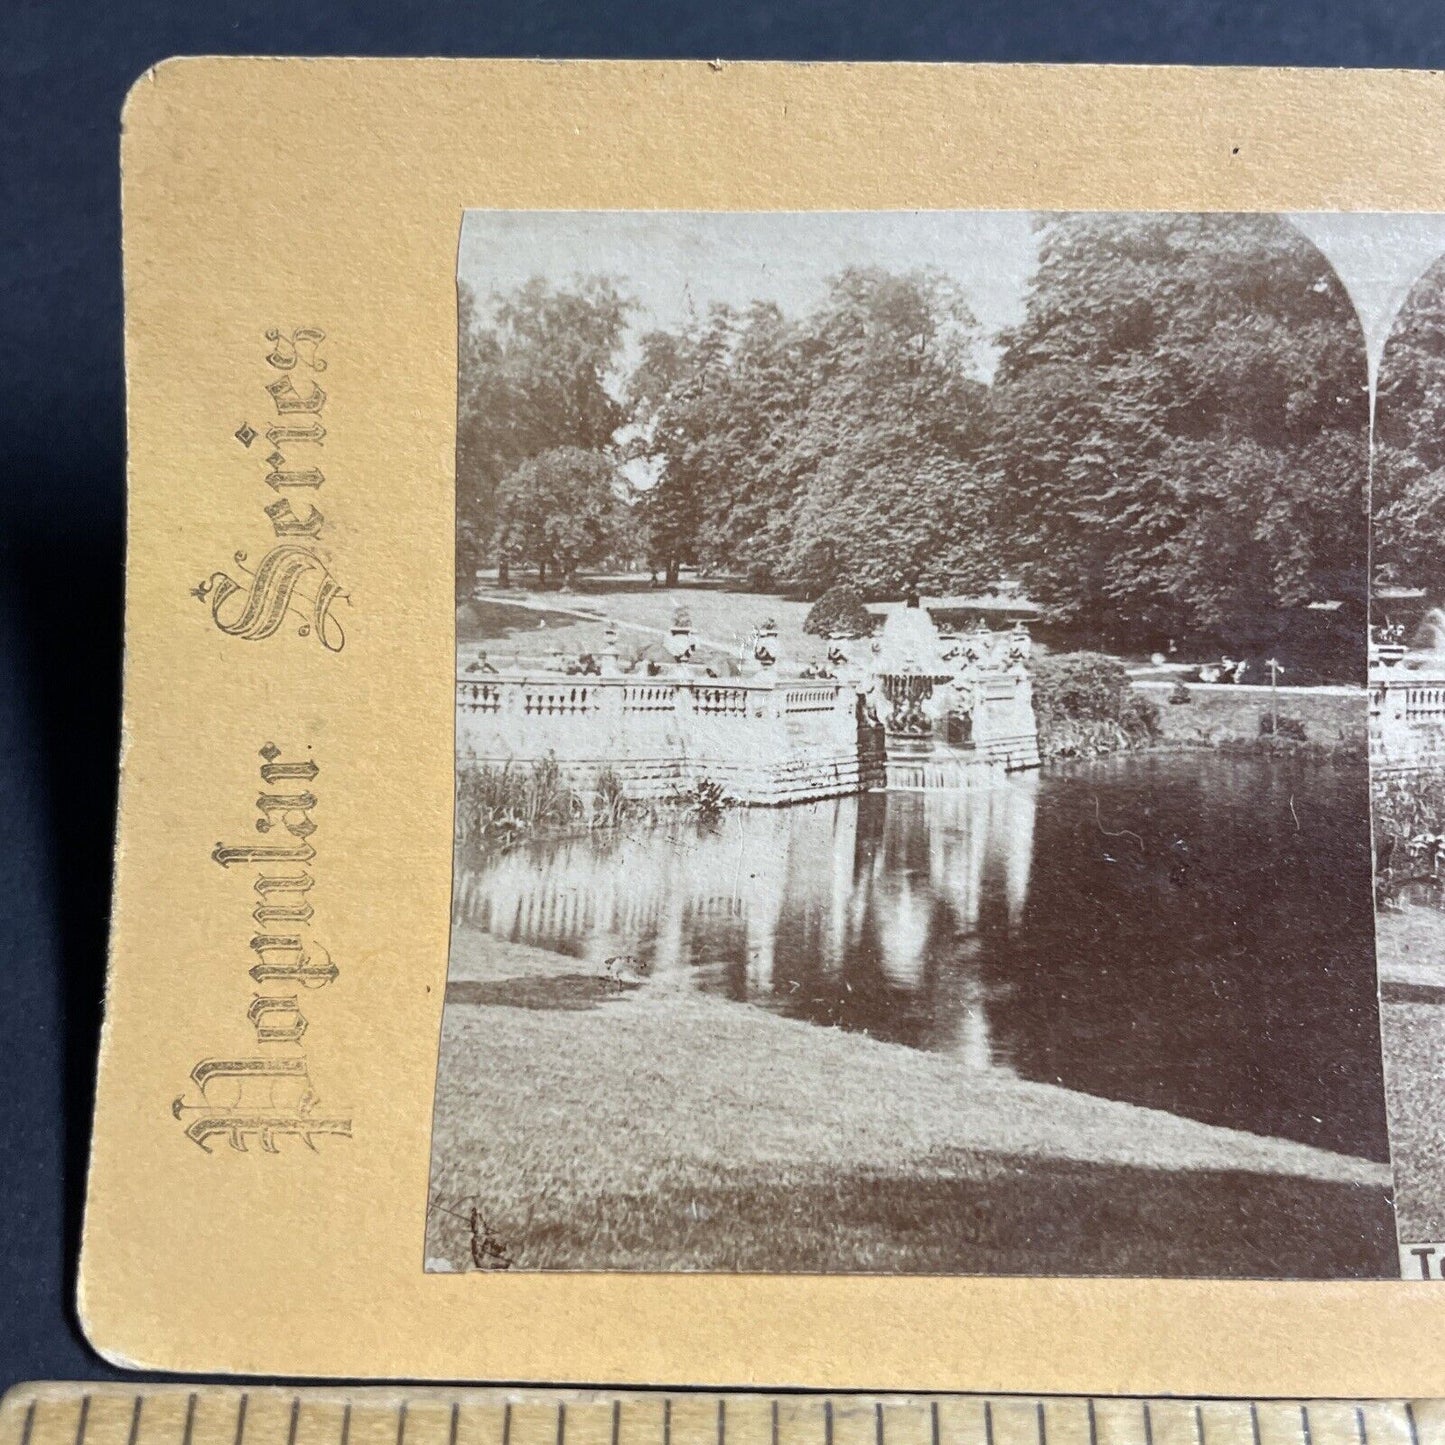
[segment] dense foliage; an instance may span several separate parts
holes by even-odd
[[[1024,321],[1005,341],[995,392],[994,450],[1006,553],[1040,601],[1098,637],[1166,637],[1201,628],[1223,631],[1268,607],[1365,595],[1367,395],[1363,340],[1348,296],[1320,252],[1282,219],[1268,216],[1067,217],[1047,224]]]
[[[1373,536],[1374,558],[1383,580],[1424,587],[1435,597],[1445,591],[1445,466],[1445,263],[1436,263],[1413,288],[1397,318],[1383,352],[1378,379],[1376,414],[1376,450],[1373,478],[1375,528]]]
[[[457,587],[459,600],[470,596],[477,567],[509,560],[513,553],[510,528],[499,533],[497,501],[502,482],[525,462],[561,447],[605,454],[628,415],[607,384],[617,368],[629,305],[606,279],[592,278],[567,291],[535,278],[513,293],[493,299],[485,322],[476,297],[463,285],[459,295],[459,334]]]
[[[1383,904],[1395,900],[1407,887],[1425,885],[1439,901],[1445,901],[1445,873],[1440,865],[1445,858],[1445,776],[1437,772],[1416,772],[1408,774],[1379,774],[1371,778],[1372,826],[1375,856],[1376,899]]]
[[[1160,733],[1156,707],[1132,688],[1127,671],[1117,659],[1092,651],[1037,657],[1031,665],[1040,750],[1045,759],[1095,756],[1150,744]]]
[[[862,638],[870,635],[873,630],[875,619],[865,606],[862,597],[855,588],[839,584],[825,592],[809,610],[803,622],[804,632],[824,637]]]
[[[1405,866],[1405,854],[1412,839],[1445,837],[1445,774],[1424,771],[1406,774],[1380,773],[1371,778],[1372,822],[1377,849],[1386,855],[1398,851],[1401,855],[1399,865]]]
[[[461,845],[481,850],[504,848],[525,834],[615,827],[638,809],[626,796],[622,780],[610,766],[599,770],[588,787],[566,779],[553,754],[531,763],[471,764],[459,769],[456,786],[455,839]]]
[[[1079,637],[1153,647],[1190,634],[1228,637],[1243,619],[1321,599],[1365,601],[1367,393],[1362,337],[1347,295],[1319,251],[1282,218],[1266,216],[1059,216],[1040,223],[1038,262],[1019,325],[997,339],[984,336],[957,284],[933,271],[843,270],[815,305],[791,316],[772,303],[717,307],[679,328],[627,337],[631,302],[601,277],[560,289],[539,280],[483,303],[462,293],[458,582],[465,596],[477,567],[529,561],[555,580],[604,560],[620,535],[673,583],[685,564],[815,596],[843,583],[865,596],[973,592],[1010,573]],[[1412,429],[1390,471],[1398,518],[1424,536],[1436,522],[1411,479],[1436,474],[1444,457],[1445,382],[1395,384]],[[538,540],[540,511],[574,498],[585,514],[580,538]],[[1416,326],[1421,354],[1439,355],[1445,320]]]
[[[554,447],[526,460],[500,480],[495,499],[494,539],[498,557],[509,563],[525,562],[536,564],[539,581],[545,584],[551,572],[553,580],[570,583],[579,568],[599,562],[611,549],[623,520],[617,494],[618,476],[614,465],[604,454],[575,447]]]
[[[997,566],[987,546],[990,486],[981,462],[987,390],[972,373],[979,328],[958,290],[935,273],[853,269],[836,276],[820,306],[793,320],[773,305],[758,304],[741,312],[716,306],[704,321],[680,333],[648,334],[631,392],[641,438],[636,448],[657,466],[657,481],[642,500],[656,562],[673,581],[682,562],[739,572],[758,584],[796,585],[817,593],[845,577],[868,593],[896,590],[912,575],[934,589],[982,583]]]

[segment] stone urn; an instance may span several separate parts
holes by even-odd
[[[619,629],[615,621],[609,620],[604,630],[603,645],[598,657],[601,674],[608,677],[621,675],[619,640]]]
[[[675,663],[683,663],[689,658],[695,647],[695,639],[693,635],[690,613],[685,607],[679,605],[674,610],[671,627],[665,644]]]
[[[776,623],[770,618],[761,623],[756,634],[753,651],[754,658],[762,669],[772,668],[778,660],[779,650],[778,636]]]

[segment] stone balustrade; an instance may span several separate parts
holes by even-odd
[[[739,679],[538,674],[462,674],[457,681],[457,749],[462,765],[536,761],[551,754],[567,775],[583,782],[610,768],[631,796],[656,797],[687,789],[705,777],[718,783],[738,802],[775,803],[859,792],[867,783],[860,769],[856,687],[843,681],[762,677]]]
[[[536,664],[520,658],[504,669],[480,660],[457,674],[457,751],[461,766],[535,762],[551,756],[575,783],[586,787],[609,769],[632,797],[666,797],[709,779],[740,803],[778,803],[844,795],[875,787],[937,788],[969,785],[992,769],[1015,770],[1039,765],[1026,633],[976,633],[945,640],[915,608],[876,641],[829,644],[836,676],[797,676],[776,667],[776,635],[763,633],[748,672],[736,677],[714,677],[690,661],[691,635],[675,624],[672,663],[647,674],[621,671],[614,630],[587,672],[566,672],[561,656]],[[908,717],[900,724],[898,708],[916,692]],[[952,729],[967,733],[958,744],[947,741]],[[913,679],[899,691],[900,676]]]
[[[1372,667],[1369,690],[1369,737],[1371,766],[1379,770],[1396,770],[1445,765],[1445,675],[1424,674],[1400,667]]]

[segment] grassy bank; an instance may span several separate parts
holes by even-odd
[[[1445,1072],[1445,1008],[1437,1003],[1386,1003],[1382,1005],[1382,1027],[1391,1128],[1391,1145],[1396,1164],[1395,1198],[1402,1238],[1434,1241],[1445,1237],[1445,1093],[1438,1084]]]
[[[1377,912],[1376,932],[1382,1003],[1382,1031],[1396,1184],[1395,1194],[1402,1238],[1417,1240],[1445,1239],[1445,1092],[1438,1086],[1445,1075],[1445,909],[1406,903]]]
[[[1364,692],[1344,689],[1287,689],[1273,694],[1269,689],[1192,685],[1171,681],[1132,680],[1120,660],[1105,654],[1082,652],[1039,657],[1032,666],[1041,755],[1046,762],[1093,758],[1126,751],[1165,748],[1202,748],[1245,755],[1289,755],[1324,760],[1364,757],[1366,743],[1366,705]]]
[[[686,974],[629,987],[598,987],[586,963],[509,945],[460,927],[453,939],[453,991],[446,1010],[436,1106],[428,1255],[433,1267],[469,1268],[467,1202],[473,1200],[517,1267],[1074,1273],[1371,1274],[1389,1263],[1390,1218],[1382,1165],[962,1066],[959,1061],[793,1020],[690,990]]]
[[[1273,695],[1268,688],[1216,687],[1165,682],[1135,681],[1133,691],[1153,707],[1156,733],[1153,745],[1169,747],[1205,747],[1235,753],[1270,754],[1280,752],[1325,758],[1364,757],[1366,749],[1367,707],[1364,691],[1331,688],[1282,690]]]

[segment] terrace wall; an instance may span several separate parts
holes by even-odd
[[[1372,670],[1369,692],[1370,758],[1372,769],[1382,772],[1445,767],[1445,678],[1384,669]]]
[[[457,747],[459,762],[498,765],[553,756],[569,779],[588,784],[607,767],[617,774],[630,797],[666,797],[710,778],[739,802],[770,804],[846,795],[873,785],[869,761],[860,759],[855,688],[832,680],[645,678],[633,676],[562,676],[554,675],[463,674],[457,681]]]

